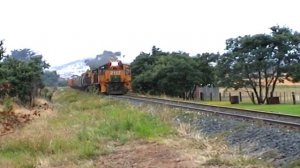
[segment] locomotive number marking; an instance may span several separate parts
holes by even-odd
[[[111,70],[110,75],[120,75],[121,73],[121,71],[112,71]]]

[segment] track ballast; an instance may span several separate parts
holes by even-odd
[[[242,109],[226,107],[217,106],[202,104],[197,103],[189,101],[182,101],[166,99],[150,97],[138,96],[128,95],[124,95],[122,96],[118,96],[118,98],[143,102],[148,103],[163,105],[171,107],[180,108],[195,111],[201,112],[205,112],[222,115],[227,116],[236,117],[249,120],[256,121],[263,121],[264,123],[271,124],[275,124],[290,127],[296,128],[300,129],[300,116],[296,116],[284,114],[267,112],[263,111],[251,110]]]

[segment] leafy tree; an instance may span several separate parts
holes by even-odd
[[[171,96],[178,96],[186,98],[192,96],[191,91],[192,93],[194,87],[196,83],[201,83],[201,79],[199,75],[199,71],[196,71],[197,64],[192,59],[192,58],[186,55],[178,53],[173,53],[169,56],[161,57],[156,65],[155,65],[153,74],[156,75],[154,79],[157,83],[158,86],[157,91],[160,93],[164,93]]]
[[[25,61],[29,61],[31,58],[32,57],[36,55],[37,54],[33,51],[27,48],[23,49],[19,49],[13,50],[11,52],[11,57],[12,57],[18,60]]]
[[[50,67],[46,62],[42,60],[42,55],[32,55],[33,52],[25,52],[29,55],[23,55],[19,57],[10,56],[4,59],[0,64],[0,85],[8,82],[11,86],[7,94],[12,97],[17,96],[21,101],[25,103],[29,103],[32,105],[34,99],[37,94],[38,89],[42,88],[43,84],[41,79],[44,69]]]
[[[30,68],[29,74],[27,74],[31,76],[30,87],[31,88],[27,91],[31,93],[29,101],[30,101],[31,104],[34,99],[36,95],[37,97],[38,91],[38,89],[40,89],[44,87],[44,85],[42,81],[42,76],[44,72],[44,69],[49,68],[49,64],[48,64],[43,60],[41,55],[36,55],[38,56],[32,56],[28,62],[29,63],[27,63]]]
[[[220,55],[219,53],[215,54],[216,53],[203,53],[201,54],[197,54],[193,59],[197,64],[197,70],[201,72],[202,73],[201,78],[201,83],[197,83],[197,85],[202,86],[204,86],[208,84],[213,85],[216,83],[215,66],[216,63],[218,58]]]
[[[59,76],[56,71],[45,71],[42,77],[43,84],[46,86],[50,86],[54,87],[58,86],[59,80]]]
[[[0,40],[0,97],[1,99],[8,94],[9,90],[11,85],[10,84],[7,80],[4,79],[5,75],[5,73],[6,72],[2,71],[2,60],[7,57],[4,55],[5,51],[4,47],[3,46],[3,42],[4,41]]]
[[[1,39],[0,41],[0,62],[4,57],[5,50],[3,46],[3,42]]]
[[[163,52],[154,46],[152,49],[152,54],[142,53],[135,59],[131,65],[132,73],[134,77],[133,82],[133,87],[134,91],[153,94],[164,94],[172,96],[179,96],[185,98],[193,98],[193,93],[197,85],[205,85],[209,83],[212,83],[214,75],[212,75],[213,70],[209,63],[211,60],[207,58],[212,55],[210,54],[197,55],[196,57],[190,57],[188,53],[180,52],[171,52],[173,53]]]
[[[272,85],[271,97],[272,97],[278,80],[283,75],[281,74],[286,73],[289,75],[293,78],[293,82],[299,80],[300,60],[300,33],[298,32],[292,31],[291,29],[284,27],[274,26],[272,27],[271,27],[273,39],[273,49],[274,55],[273,59],[275,63],[275,69],[276,73]]]
[[[297,65],[299,62],[299,41],[300,43],[299,34],[287,28],[281,28],[276,26],[271,28],[272,32],[271,35],[262,34],[258,34],[251,36],[249,35],[226,40],[226,46],[227,52],[218,58],[217,73],[219,80],[219,85],[227,87],[232,87],[236,89],[240,88],[244,88],[249,91],[253,91],[255,95],[258,104],[265,103],[269,94],[272,98],[277,83],[281,81],[284,77],[284,73],[288,73],[290,64]]]
[[[62,87],[67,86],[67,80],[63,78],[59,78],[58,81],[58,86]]]
[[[300,64],[298,63],[299,64],[294,64],[289,66],[288,69],[288,73],[286,77],[287,79],[293,82],[299,82],[300,80]]]
[[[153,46],[152,49],[152,54],[141,52],[135,59],[131,64],[131,68],[133,79],[132,83],[133,89],[134,91],[146,93],[148,92],[152,94],[157,94],[157,90],[153,88],[157,88],[157,84],[155,80],[154,79],[154,74],[151,72],[159,58],[162,56],[168,55],[169,53],[162,52],[160,49]]]

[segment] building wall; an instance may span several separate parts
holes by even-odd
[[[210,87],[207,86],[203,87],[197,87],[194,93],[194,98],[196,99],[200,99],[201,92],[203,95],[204,100],[210,100],[210,96],[212,95],[212,99],[218,99],[219,95],[219,88],[217,87]]]

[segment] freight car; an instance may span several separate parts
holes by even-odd
[[[96,88],[98,92],[108,94],[125,94],[129,91],[131,90],[131,71],[129,65],[124,64],[120,61],[109,61],[108,63],[97,68],[98,69],[89,70],[81,75],[82,76],[72,76],[72,78],[68,80],[68,85],[73,88],[85,90],[93,88]]]

